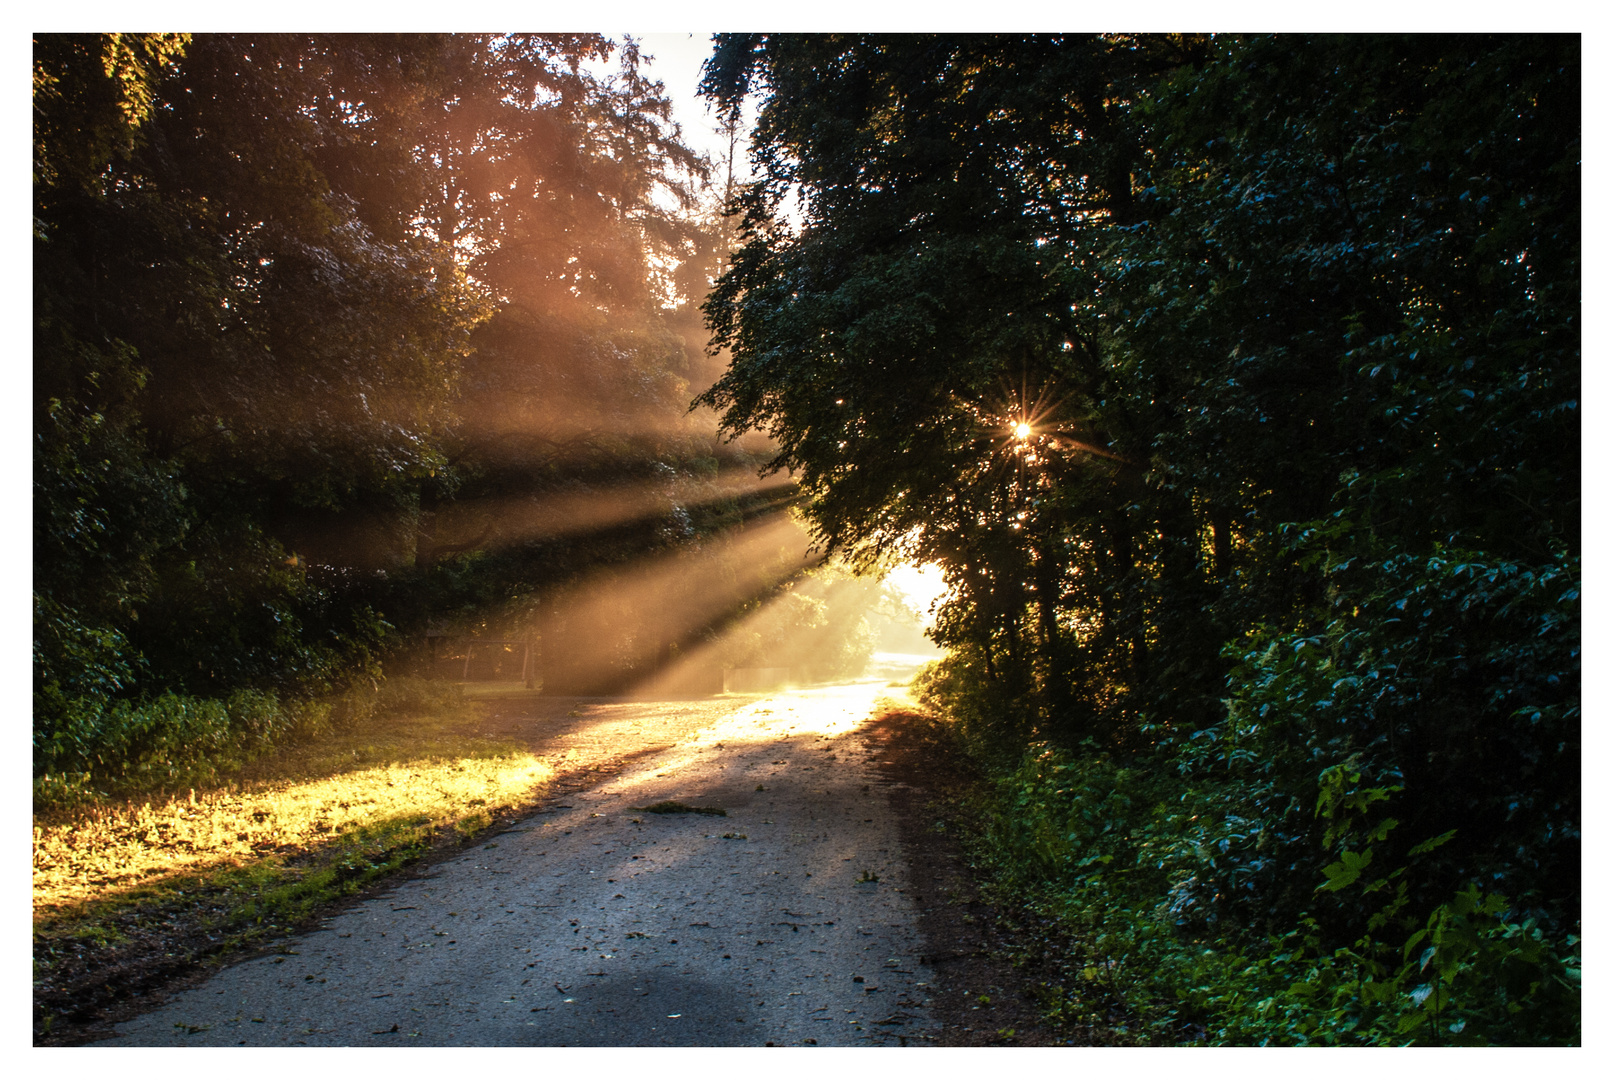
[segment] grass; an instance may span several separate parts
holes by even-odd
[[[465,699],[499,699],[531,697],[539,692],[535,689],[527,687],[525,683],[518,681],[502,681],[500,682],[472,682],[455,684]]]
[[[93,963],[95,953],[126,947],[130,939],[183,908],[203,939],[228,945],[254,942],[289,927],[330,900],[356,890],[420,856],[438,834],[470,836],[491,823],[496,813],[536,802],[555,773],[554,767],[513,743],[479,734],[483,707],[473,702],[443,702],[425,711],[385,713],[345,731],[271,754],[240,770],[228,785],[166,798],[118,801],[36,817],[33,840],[33,884],[36,975],[47,975],[59,962]]]

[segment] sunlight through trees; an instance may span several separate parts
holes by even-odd
[[[107,34],[36,34],[33,55],[33,734],[36,806],[59,809],[215,780],[258,753],[374,718],[389,678],[487,670],[546,694],[715,694],[727,667],[844,680],[921,621],[945,653],[916,690],[995,783],[981,861],[1094,959],[1050,1010],[1124,1016],[1161,1042],[1578,1042],[1580,906],[1580,39],[1540,35],[717,35],[701,87],[729,132],[727,161],[693,153],[633,39],[586,34]]]
[[[35,732],[42,775],[115,778],[97,754],[107,717],[146,732],[119,754],[175,754],[187,741],[172,724],[234,724],[237,712],[206,704],[237,692],[258,693],[284,733],[339,722],[379,676],[428,662],[427,634],[538,639],[548,626],[547,688],[623,689],[705,642],[810,566],[807,535],[789,521],[790,483],[756,480],[757,442],[720,443],[710,412],[688,409],[723,360],[706,354],[699,305],[732,236],[708,181],[720,168],[683,146],[662,86],[643,75],[637,45],[592,35],[90,35],[40,35],[35,45]],[[305,702],[336,694],[342,704],[318,722],[295,719]],[[140,711],[165,692],[191,704]]]

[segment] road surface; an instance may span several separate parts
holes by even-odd
[[[918,962],[917,919],[884,786],[870,767],[858,730],[884,687],[868,683],[794,690],[757,700],[692,731],[684,725],[673,747],[588,790],[567,796],[456,857],[332,917],[322,929],[285,941],[285,952],[239,962],[152,1012],[120,1025],[104,1045],[545,1046],[905,1045],[924,1036],[931,975]],[[665,706],[612,705],[624,725],[652,727]],[[727,814],[658,814],[642,810],[666,799]],[[519,708],[502,723],[520,725]]]

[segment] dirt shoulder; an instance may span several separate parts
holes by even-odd
[[[867,745],[876,752],[871,762],[891,786],[890,801],[901,839],[925,947],[923,961],[934,975],[929,1006],[934,1023],[934,1046],[1037,1046],[1096,1045],[1095,1040],[1051,1027],[1040,1016],[1039,992],[1054,973],[1051,966],[1027,955],[1029,939],[1011,929],[1017,913],[1000,910],[982,898],[980,884],[959,837],[968,826],[967,797],[982,781],[976,770],[939,735],[935,721],[903,697],[885,700],[878,715],[864,728]]]

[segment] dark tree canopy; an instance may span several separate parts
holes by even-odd
[[[952,588],[937,634],[953,651],[938,685],[964,717],[1009,754],[1037,739],[1134,755],[1182,752],[1184,775],[1227,779],[1252,826],[1227,866],[1195,884],[1196,911],[1258,927],[1293,916],[1296,869],[1316,865],[1318,777],[1337,767],[1396,795],[1397,851],[1455,828],[1416,888],[1426,906],[1476,880],[1566,928],[1579,916],[1579,40],[1531,36],[1266,37],[722,35],[703,89],[731,112],[749,93],[762,99],[754,143],[760,178],[735,199],[745,241],[705,307],[715,342],[733,350],[732,367],[705,396],[731,432],[767,430],[780,447],[771,465],[798,473],[820,541],[868,561],[892,554],[940,563]],[[1362,912],[1330,915],[1341,942]]]

